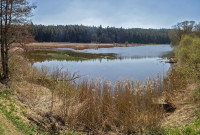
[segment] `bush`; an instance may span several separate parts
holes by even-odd
[[[183,37],[178,47],[177,58],[178,58],[179,66],[180,69],[182,73],[188,77],[195,80],[199,80],[200,78],[200,38],[196,37],[188,36],[187,35]]]

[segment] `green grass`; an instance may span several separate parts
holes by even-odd
[[[5,131],[2,127],[1,122],[0,124],[0,135],[5,135]]]
[[[196,90],[195,89],[193,100],[195,103],[200,103],[200,88]]]
[[[16,107],[15,102],[14,100],[10,98],[11,94],[12,93],[7,90],[4,91],[0,90],[0,100],[1,98],[0,107],[0,111],[4,114],[7,119],[11,121],[14,126],[20,131],[21,131],[25,134],[28,135],[33,135],[37,133],[44,134],[45,134],[47,133],[43,133],[38,130],[39,127],[33,126],[31,126],[24,122],[21,117],[17,115],[18,108]],[[3,134],[4,130],[0,125],[0,133]]]
[[[55,51],[36,51],[38,52],[33,52],[28,55],[27,55],[30,60],[40,61],[49,60],[55,60],[53,59],[59,60],[76,61],[90,60],[95,59],[115,59],[115,54],[99,54],[85,53],[81,52],[67,51],[63,52],[59,51],[61,52]]]
[[[20,115],[24,115],[18,110],[23,110],[23,107],[20,108],[16,107],[16,103],[14,99],[11,98],[12,94],[11,92],[7,90],[3,91],[0,88],[0,110],[1,112],[6,118],[8,120],[16,127],[18,131],[23,133],[25,135],[33,135],[37,134],[44,135],[52,134],[53,133],[44,132],[39,130],[40,127],[38,126],[34,126],[30,125],[23,120],[17,113],[20,113]],[[2,125],[1,120],[0,122],[0,135],[6,135],[5,130]],[[75,134],[70,132],[66,133],[61,133],[57,132],[54,134],[63,134],[68,135],[72,135]],[[12,130],[11,128],[10,130]]]
[[[168,127],[164,128],[164,132],[161,134],[166,135],[200,135],[200,120],[198,120],[193,123],[189,125],[187,125],[183,127]]]
[[[147,133],[147,135],[200,135],[200,112],[196,112],[197,119],[193,122],[189,124],[180,126],[168,126],[161,128],[154,129]]]

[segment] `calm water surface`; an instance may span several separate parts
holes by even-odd
[[[68,70],[72,73],[77,72],[83,77],[96,78],[100,78],[112,81],[116,81],[120,79],[128,79],[126,78],[137,80],[145,81],[149,77],[151,78],[156,77],[159,75],[161,76],[167,73],[168,69],[170,68],[170,64],[164,62],[168,59],[165,56],[171,52],[172,48],[168,45],[144,45],[146,46],[126,47],[103,48],[97,49],[91,49],[77,50],[66,48],[61,48],[55,49],[59,51],[69,50],[77,52],[90,53],[100,54],[101,53],[108,53],[106,54],[112,53],[116,54],[116,59],[112,60],[104,59],[100,59],[80,61],[53,60],[47,60],[43,62],[34,62],[34,66],[38,67],[45,66],[51,69],[55,69],[55,67],[59,67],[64,71]]]

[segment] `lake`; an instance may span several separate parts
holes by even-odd
[[[91,78],[99,78],[108,80],[114,82],[118,80],[130,79],[139,80],[143,82],[149,77],[152,78],[159,76],[161,77],[166,74],[170,67],[170,63],[166,63],[168,54],[170,54],[173,49],[168,45],[143,45],[145,46],[122,47],[105,48],[93,49],[75,50],[70,48],[57,48],[53,50],[54,51],[50,53],[44,52],[46,53],[39,53],[37,52],[31,56],[33,66],[40,68],[41,66],[45,66],[52,70],[59,67],[63,71],[68,71],[72,73],[76,72],[84,78],[86,77]],[[87,58],[83,57],[87,55]]]

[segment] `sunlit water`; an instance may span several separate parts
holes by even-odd
[[[145,81],[148,77],[153,78],[158,76],[162,76],[166,74],[170,67],[170,63],[165,63],[166,57],[163,58],[163,56],[171,52],[172,48],[168,45],[145,45],[147,46],[125,47],[104,48],[96,49],[91,49],[77,50],[66,48],[59,48],[56,50],[70,50],[79,52],[96,53],[116,53],[116,59],[112,60],[103,59],[101,60],[98,59],[94,60],[79,61],[53,60],[41,62],[34,62],[34,66],[38,67],[45,66],[51,69],[55,69],[56,66],[64,71],[69,71],[72,73],[76,72],[83,77],[94,78],[99,78],[109,80],[114,82],[115,81],[128,78],[131,79]]]

